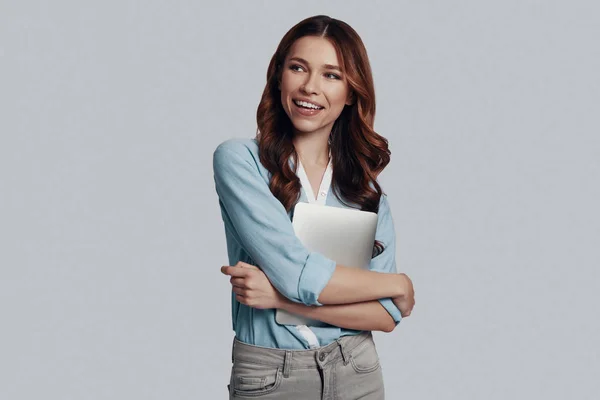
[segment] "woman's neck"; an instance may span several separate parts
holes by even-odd
[[[303,165],[319,165],[326,166],[329,161],[329,142],[328,144],[329,134],[326,135],[322,134],[312,133],[308,135],[296,134],[293,139],[293,142],[295,149],[299,156]]]

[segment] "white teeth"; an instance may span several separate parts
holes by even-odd
[[[314,105],[314,104],[303,101],[300,101],[294,100],[295,104],[305,107],[315,109],[319,109],[324,108]]]

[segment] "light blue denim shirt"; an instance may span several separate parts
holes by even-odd
[[[310,305],[321,306],[317,299],[333,274],[337,263],[321,254],[309,251],[295,235],[292,225],[293,207],[288,214],[282,204],[271,192],[269,188],[271,173],[260,163],[257,139],[233,138],[219,144],[213,154],[213,167],[215,186],[224,223],[229,265],[234,265],[239,261],[258,266],[267,276],[275,288],[284,296],[295,302]],[[256,309],[239,303],[232,292],[232,317],[233,329],[239,341],[258,346],[283,349],[309,349],[309,343],[294,325],[279,325],[275,319],[275,309]],[[379,208],[376,237],[385,247],[384,251],[372,258],[369,266],[371,270],[396,274],[395,253],[396,249],[394,224],[386,195],[381,195]],[[362,332],[333,326],[320,327],[310,327],[317,337],[321,346],[327,345],[342,336],[358,334]],[[378,300],[398,324],[402,315],[390,298]],[[329,192],[326,201],[327,206],[348,208]],[[306,194],[302,189],[299,201],[308,202]]]

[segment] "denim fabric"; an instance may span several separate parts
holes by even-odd
[[[370,332],[364,332],[358,335],[345,336],[324,347],[314,350],[290,350],[272,349],[245,344],[234,339],[232,359],[233,362],[228,390],[230,399],[257,399],[272,400],[276,399],[295,400],[351,400],[355,399],[370,400],[384,400],[384,389],[382,371],[377,351]]]

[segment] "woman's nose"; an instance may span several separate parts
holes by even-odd
[[[318,86],[318,76],[314,75],[309,75],[301,88],[301,90],[302,90],[308,94],[312,94],[313,93],[318,94],[319,87]]]

